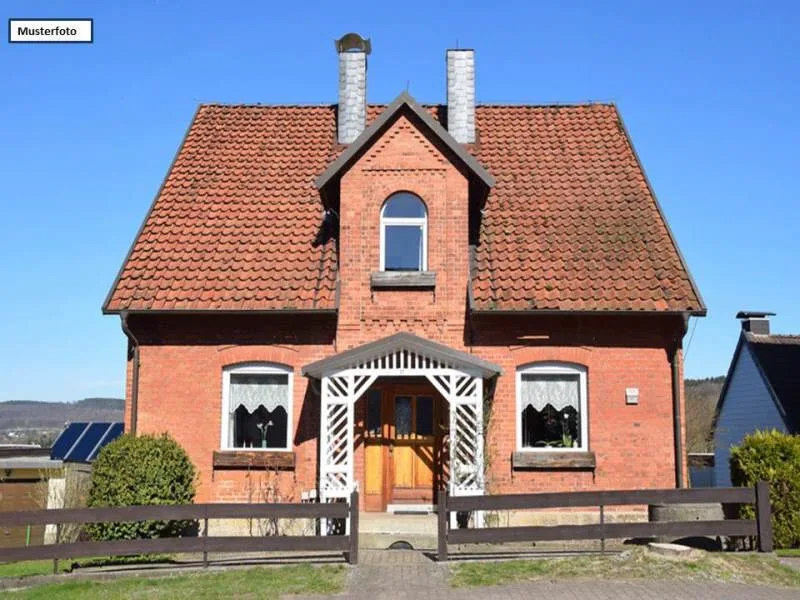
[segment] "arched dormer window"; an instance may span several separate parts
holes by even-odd
[[[400,192],[390,196],[382,208],[380,222],[380,267],[382,271],[427,271],[427,210],[421,199],[415,195],[408,192]]]

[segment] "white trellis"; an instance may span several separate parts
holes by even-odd
[[[320,451],[320,501],[329,501],[348,498],[354,487],[354,404],[380,376],[422,376],[428,379],[450,405],[449,455],[450,459],[449,493],[453,495],[481,495],[484,491],[483,378],[500,373],[497,367],[465,353],[456,351],[410,334],[397,334],[391,337],[310,365],[303,370],[305,374],[319,377],[321,384]]]

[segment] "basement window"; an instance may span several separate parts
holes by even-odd
[[[291,450],[290,430],[292,403],[292,371],[286,367],[264,363],[251,363],[223,369],[223,385],[222,448],[230,450],[238,449],[257,450]]]
[[[538,363],[520,368],[517,372],[517,450],[522,451],[584,451],[588,449],[587,429],[586,367],[564,363]]]
[[[380,247],[380,271],[425,271],[427,267],[427,210],[421,199],[415,195],[407,192],[399,192],[391,196],[384,205],[381,212]]]

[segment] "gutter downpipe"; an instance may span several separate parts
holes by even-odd
[[[129,433],[136,436],[138,411],[138,397],[140,358],[139,342],[128,327],[128,312],[122,312],[121,317],[121,324],[123,332],[127,336],[133,347],[133,362],[131,392],[131,410],[130,429]]]
[[[674,431],[674,444],[675,476],[676,488],[685,488],[685,481],[683,469],[683,442],[680,398],[681,382],[680,377],[679,352],[682,347],[682,337],[686,334],[688,327],[689,315],[684,312],[683,319],[683,330],[681,336],[676,339],[671,354],[670,361],[672,380],[673,419]]]

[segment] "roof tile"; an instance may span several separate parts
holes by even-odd
[[[604,310],[679,311],[703,309],[613,105],[590,104],[567,106],[480,106],[475,110],[479,142],[466,147],[496,179],[484,209],[472,285],[475,307],[481,310]],[[111,293],[106,310],[221,310],[335,309],[337,262],[333,241],[314,246],[321,221],[321,204],[313,182],[344,149],[335,143],[335,106],[239,106],[205,105],[200,108]],[[371,121],[386,107],[370,105],[367,118]],[[429,113],[437,119],[442,107],[427,106]]]

